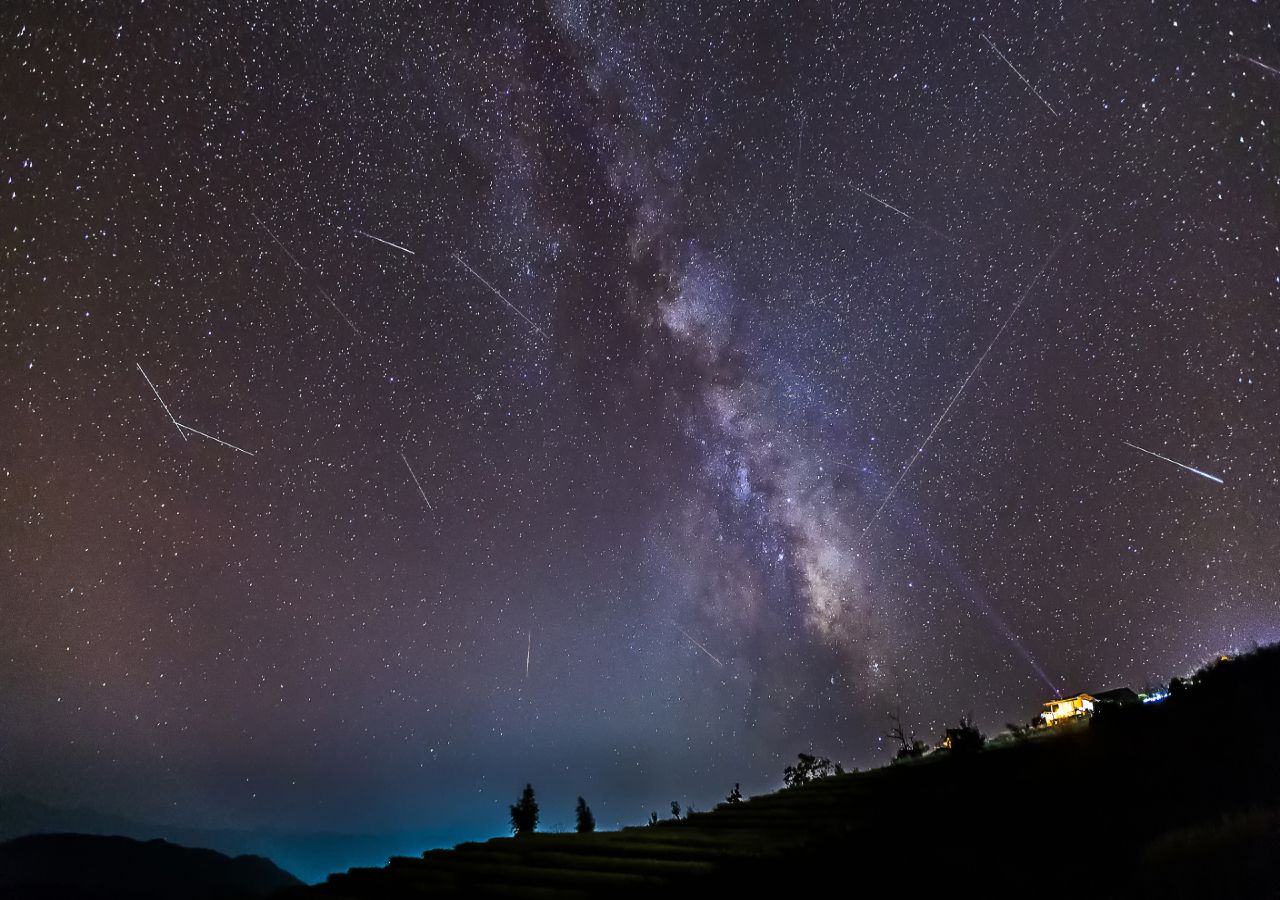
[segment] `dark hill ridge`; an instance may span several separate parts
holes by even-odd
[[[192,900],[227,900],[266,897],[283,888],[300,886],[304,883],[262,857],[245,855],[232,858],[211,850],[184,847],[161,840],[139,841],[124,837],[75,834],[44,834],[22,837],[0,844],[0,896],[38,900],[166,900],[177,897]]]
[[[17,794],[0,796],[0,842],[32,834],[87,834],[130,837],[143,842],[157,838],[188,847],[206,847],[230,856],[255,855],[267,857],[309,883],[323,879],[329,872],[348,866],[382,864],[390,854],[420,851],[423,847],[452,845],[458,840],[459,830],[372,834],[294,831],[279,829],[210,829],[135,820],[86,808],[66,808],[54,806]]]
[[[1273,698],[1280,692],[1280,651],[1273,647],[1207,668],[1191,683],[1178,684],[1164,703],[1106,709],[1087,724],[1042,731],[1028,738],[960,757],[941,754],[864,773],[835,776],[679,821],[592,835],[539,834],[460,845],[454,850],[393,859],[385,868],[352,870],[292,896],[312,898],[472,897],[765,896],[874,891],[891,884],[895,893],[964,895],[1026,889],[1038,896],[1159,897],[1280,896],[1280,739]]]

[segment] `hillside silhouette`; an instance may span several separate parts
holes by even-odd
[[[61,808],[16,793],[0,797],[0,842],[33,834],[81,834],[128,837],[141,841],[159,839],[187,847],[208,848],[230,856],[254,855],[266,857],[306,882],[320,881],[337,868],[384,863],[389,854],[419,852],[427,846],[446,846],[456,842],[456,830],[402,832],[374,834],[299,831],[267,828],[245,829],[211,829],[136,820],[87,808]]]
[[[895,894],[960,896],[1001,891],[1026,891],[1038,896],[1158,897],[1277,896],[1280,876],[1274,862],[1280,849],[1280,725],[1273,706],[1280,687],[1280,648],[1271,646],[1236,659],[1218,661],[1184,682],[1175,679],[1164,702],[1107,708],[1068,726],[1015,731],[993,747],[929,753],[869,771],[814,778],[773,794],[723,804],[714,811],[610,833],[528,834],[391,859],[386,867],[335,874],[324,884],[283,894],[296,900],[432,897],[779,896],[892,889]]]
[[[228,900],[266,897],[285,887],[304,884],[262,856],[229,857],[211,850],[184,847],[161,840],[139,841],[130,838],[77,834],[47,834],[22,837],[0,844],[0,896],[36,900],[166,900],[173,897],[194,900]]]

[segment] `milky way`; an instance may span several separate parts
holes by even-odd
[[[604,826],[640,821],[675,798],[706,808],[733,786],[771,788],[795,752],[813,750],[857,766],[885,760],[885,713],[896,708],[923,735],[969,712],[987,729],[1029,718],[1051,692],[1142,685],[1183,672],[1207,655],[1280,636],[1276,589],[1280,315],[1280,37],[1265,4],[866,4],[589,4],[565,2],[383,9],[301,5],[201,10],[8,4],[0,15],[0,140],[6,147],[0,316],[3,345],[3,623],[0,633],[0,790],[188,823],[372,829],[435,825],[458,836],[502,832],[506,805],[531,781],[551,826],[584,794]],[[1216,484],[1130,451],[1126,443],[1222,476]]]

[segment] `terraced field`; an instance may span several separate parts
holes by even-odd
[[[762,843],[751,838],[735,847],[718,833],[697,828],[656,827],[585,836],[543,834],[460,845],[456,850],[430,851],[420,858],[393,858],[385,869],[357,870],[331,877],[320,893],[330,897],[396,897],[425,892],[435,896],[582,897],[649,892],[668,893],[676,886],[711,875],[734,856],[747,856]],[[636,834],[642,831],[655,831],[659,834]]]
[[[395,857],[382,869],[356,869],[333,876],[307,893],[317,898],[369,898],[422,896],[587,897],[654,893],[660,896],[682,893],[695,885],[736,880],[742,872],[785,858],[803,855],[819,834],[850,825],[853,799],[865,793],[871,774],[831,777],[823,784],[761,797],[709,813],[696,813],[683,820],[592,834],[540,834],[463,844],[452,850],[432,850],[419,857]]]

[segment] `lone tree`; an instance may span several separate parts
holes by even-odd
[[[916,737],[913,730],[908,737],[907,729],[903,723],[900,710],[896,709],[887,715],[893,726],[885,736],[899,744],[894,760],[913,759],[921,756],[927,751],[927,745]]]
[[[536,830],[539,819],[539,809],[531,784],[526,784],[519,801],[510,807],[510,821],[513,834],[517,836],[531,834]]]
[[[739,783],[735,783],[733,790],[726,796],[725,803],[734,804],[742,802],[742,796]]]
[[[576,831],[579,833],[587,833],[594,832],[596,825],[594,816],[583,797],[579,796],[577,799],[576,814]]]
[[[681,817],[681,806],[679,802],[672,800],[670,807],[672,820],[679,820]]]

